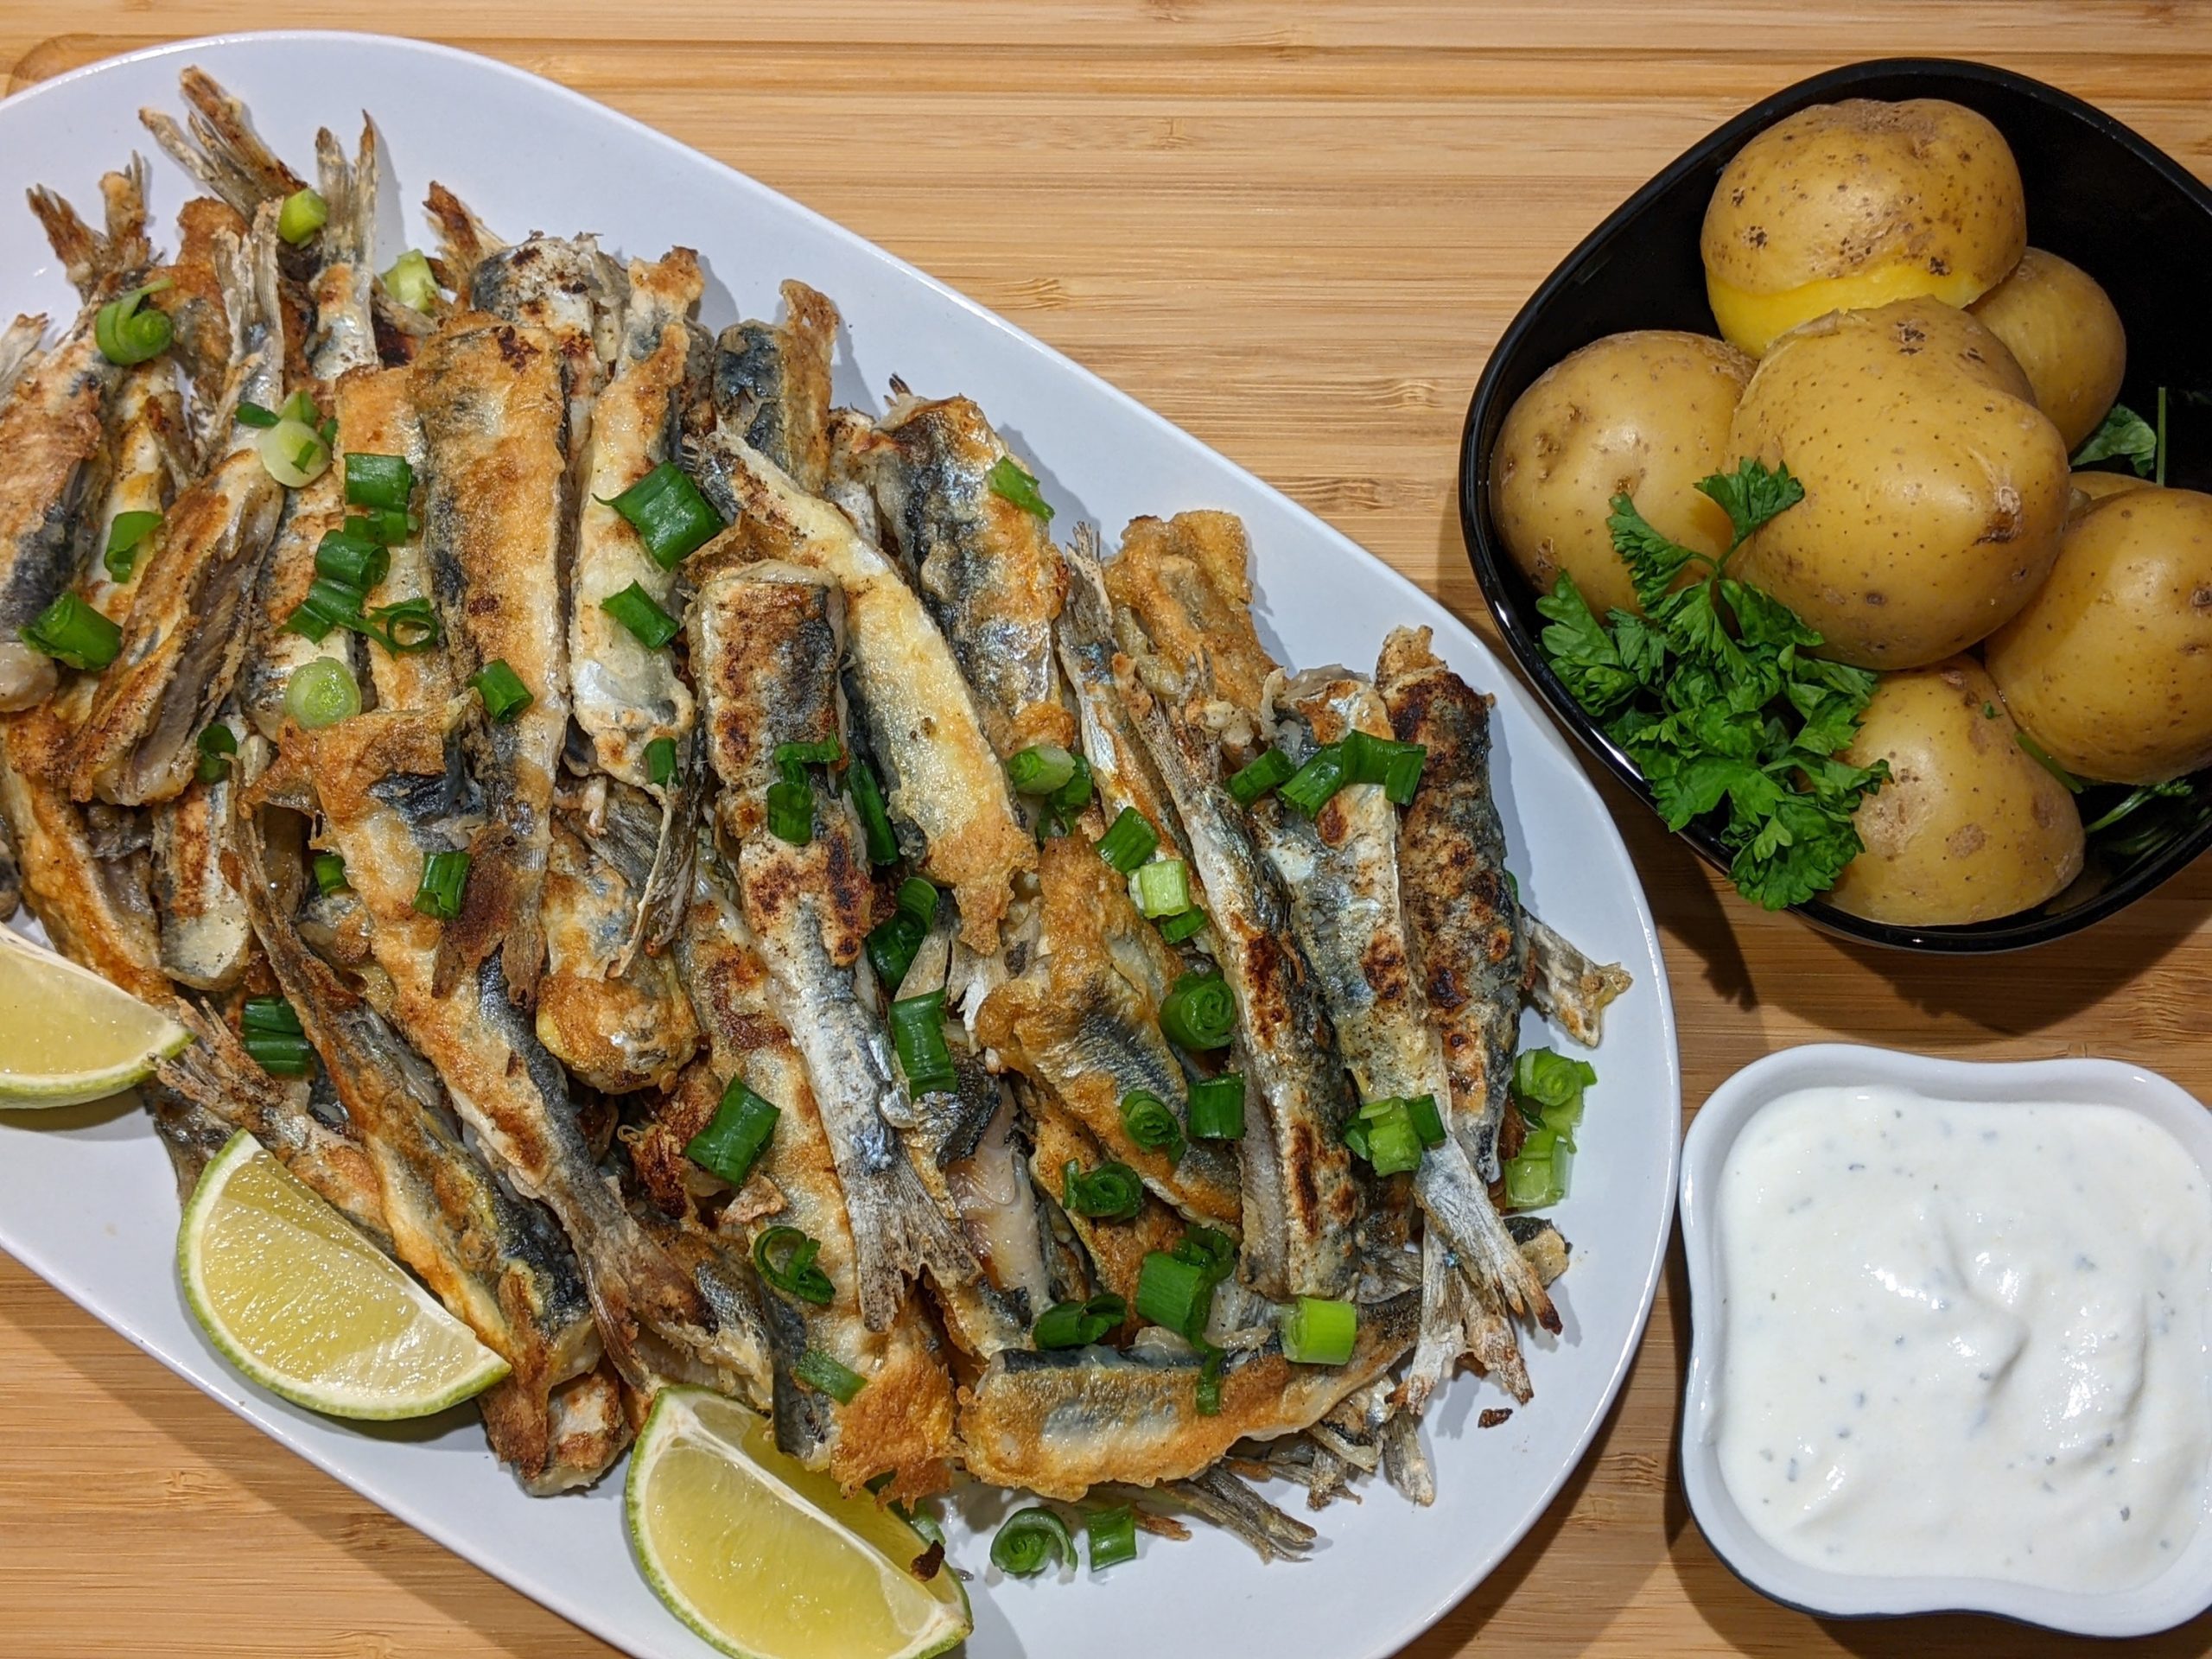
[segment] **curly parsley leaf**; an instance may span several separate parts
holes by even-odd
[[[2124,405],[2115,404],[2072,458],[2070,465],[2078,469],[2107,459],[2126,459],[2139,477],[2152,477],[2156,467],[2158,443],[2156,432],[2147,421]]]
[[[1773,908],[1803,902],[1829,887],[1863,847],[1852,823],[1859,803],[1888,778],[1885,764],[1863,769],[1838,758],[1853,739],[1876,681],[1873,673],[1812,656],[1822,637],[1774,597],[1724,574],[1727,557],[1715,561],[1659,533],[1625,495],[1614,499],[1609,524],[1645,613],[1616,611],[1599,620],[1567,575],[1536,606],[1549,622],[1541,639],[1547,658],[1571,693],[1635,761],[1670,829],[1719,814],[1719,837],[1732,855],[1731,877],[1748,899]],[[1729,512],[1736,546],[1804,495],[1796,480],[1751,459],[1697,486]],[[1704,579],[1675,585],[1693,565],[1704,568]]]
[[[1754,458],[1742,457],[1734,474],[1717,474],[1699,482],[1696,487],[1721,506],[1732,522],[1734,545],[1738,545],[1775,517],[1803,499],[1804,488],[1789,472],[1785,465],[1770,470]]]

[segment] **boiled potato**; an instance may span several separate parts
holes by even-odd
[[[1496,524],[1511,557],[1540,590],[1548,594],[1566,570],[1599,616],[1611,608],[1640,610],[1626,567],[1616,553],[1606,523],[1612,497],[1626,493],[1662,534],[1715,556],[1728,549],[1731,523],[1719,506],[1694,488],[1696,481],[1733,465],[1728,445],[1732,414],[1753,367],[1749,359],[1717,339],[1673,331],[1640,331],[1611,335],[1583,347],[1546,372],[1516,400],[1502,426],[1492,456],[1491,505]]]
[[[2081,447],[2117,399],[2126,372],[2126,337],[2120,316],[2102,288],[2085,271],[2054,254],[2030,247],[2006,278],[1972,304],[1971,312],[2006,345],[2032,384],[2036,403],[2056,426],[2069,452]]]
[[[1962,308],[1997,285],[2017,264],[2025,246],[2025,216],[2021,177],[2004,137],[1981,115],[1947,100],[1851,100],[1806,108],[1759,133],[1727,164],[1708,205],[1700,241],[1710,302],[1724,337],[1757,357],[1787,330],[1832,310],[1872,308],[1922,295]]]
[[[1850,914],[1892,924],[1938,925],[1987,921],[2032,907],[2061,893],[2081,871],[2085,845],[2082,822],[2066,787],[2022,747],[1990,676],[1969,658],[1957,657],[1935,665],[1882,676],[1846,757],[1861,766],[1882,758],[1890,763],[1891,779],[1863,800],[1853,820],[1865,847],[1825,898]]]
[[[1759,366],[1735,412],[1729,452],[1788,468],[1804,486],[1806,499],[1774,518],[1738,551],[1731,570],[1790,606],[1827,639],[1821,653],[1866,667],[1902,669],[1937,662],[1986,636],[2024,606],[2054,562],[2069,497],[2067,451],[2053,424],[2033,406],[2025,377],[2001,343],[1966,313],[1923,298],[1821,317],[1783,338]]]
[[[2085,778],[2136,785],[2161,782],[2212,763],[2212,496],[2186,490],[2152,488],[2107,497],[2070,525],[2051,575],[2024,610],[1986,644],[1986,664],[2014,718],[2063,766]]]
[[[2079,470],[2071,474],[2070,485],[2074,496],[2069,516],[2076,516],[2098,502],[2112,495],[2153,487],[2151,480],[2129,474],[2097,470]]]

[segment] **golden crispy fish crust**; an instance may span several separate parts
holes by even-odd
[[[1193,695],[1221,706],[1185,710],[1185,715],[1216,730],[1238,758],[1251,744],[1250,728],[1236,717],[1259,709],[1274,664],[1258,639],[1252,622],[1249,540],[1240,518],[1220,511],[1193,511],[1165,521],[1148,517],[1135,519],[1126,530],[1119,556],[1105,567],[1106,587],[1115,604],[1134,613],[1156,655],[1192,689]]]

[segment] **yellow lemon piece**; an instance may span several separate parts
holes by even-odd
[[[54,1108],[100,1099],[143,1081],[159,1062],[187,1046],[192,1038],[176,1021],[88,970],[39,947],[10,930],[0,926],[0,1108]]]
[[[184,1213],[178,1244],[178,1266],[188,1306],[216,1346],[245,1376],[295,1403],[334,1416],[383,1421],[425,1416],[472,1397],[505,1376],[510,1368],[415,1281],[353,1229],[339,1212],[293,1177],[245,1131],[239,1131],[207,1166]]]
[[[939,1563],[925,1580],[910,1567],[929,1548],[918,1533],[866,1494],[846,1497],[829,1478],[808,1471],[774,1448],[767,1423],[742,1406],[702,1389],[672,1389],[659,1393],[632,1453],[626,1499],[631,1539],[646,1578],[670,1608],[705,1639],[739,1659],[926,1659],[959,1643],[972,1628],[965,1592],[950,1570]]]

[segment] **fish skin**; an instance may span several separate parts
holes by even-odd
[[[242,243],[250,236],[251,225],[226,204],[210,195],[187,200],[178,211],[179,246],[173,260],[149,271],[149,278],[169,284],[148,296],[144,304],[161,309],[172,323],[172,340],[165,357],[175,363],[194,391],[193,401],[187,413],[191,442],[189,474],[194,476],[226,449],[232,436],[220,393],[230,366],[232,337],[228,308],[224,295],[221,252],[226,238]]]
[[[559,1065],[540,1044],[492,956],[450,990],[437,982],[443,928],[412,908],[416,884],[426,854],[472,841],[492,797],[463,763],[463,738],[473,705],[460,702],[435,714],[376,710],[300,736],[296,764],[312,782],[323,812],[326,840],[346,859],[349,881],[374,918],[370,945],[391,988],[389,1015],[438,1072],[486,1160],[525,1197],[541,1199],[554,1211],[575,1249],[608,1353],[627,1382],[648,1395],[664,1382],[693,1382],[767,1406],[769,1362],[758,1332],[719,1326],[699,1287],[643,1231],[600,1171]]]
[[[124,371],[110,405],[108,428],[111,462],[105,498],[92,524],[92,552],[77,587],[80,597],[113,621],[127,617],[131,595],[148,565],[143,543],[125,580],[117,581],[107,569],[104,556],[112,526],[122,513],[131,512],[164,512],[194,474],[196,449],[179,393],[174,365],[160,357]]]
[[[1442,1039],[1452,1095],[1453,1132],[1484,1180],[1498,1179],[1498,1132],[1508,1101],[1528,948],[1518,906],[1505,874],[1503,831],[1489,785],[1489,700],[1469,687],[1429,652],[1427,630],[1395,629],[1382,646],[1375,677],[1399,741],[1421,744],[1427,751],[1421,786],[1404,814],[1398,842],[1401,880],[1417,977]]]
[[[974,692],[986,734],[1003,760],[1035,743],[1066,746],[1075,741],[1076,723],[1060,698],[1052,632],[1067,588],[1066,572],[1041,519],[991,489],[988,474],[1009,452],[979,407],[965,397],[926,400],[902,392],[857,447],[858,461],[870,476],[880,521]]]
[[[86,809],[70,798],[67,783],[76,734],[67,692],[40,707],[0,719],[0,808],[14,846],[23,898],[59,952],[144,1001],[166,1008],[175,995],[161,965],[158,922],[149,893],[146,856],[100,856]]]
[[[1133,678],[1125,684],[1125,702],[1182,823],[1194,868],[1205,890],[1217,961],[1235,998],[1248,1090],[1247,1132],[1238,1144],[1243,1165],[1242,1275],[1253,1288],[1280,1301],[1294,1294],[1341,1298],[1351,1294],[1360,1266],[1354,1233],[1366,1211],[1366,1193],[1341,1135],[1355,1108],[1314,979],[1290,934],[1290,903],[1275,874],[1253,846],[1238,807],[1220,780],[1218,746],[1210,734],[1170,717],[1157,690]],[[1105,587],[1097,566],[1071,552],[1071,580]]]
[[[202,990],[220,992],[238,982],[251,957],[253,937],[240,896],[226,875],[224,860],[228,848],[232,797],[236,785],[233,767],[218,780],[194,779],[178,798],[147,810],[151,833],[151,895],[159,923],[160,966],[172,981]],[[237,723],[221,722],[237,736]]]
[[[832,1144],[810,1084],[804,1058],[773,1011],[767,969],[747,932],[728,872],[708,847],[696,861],[694,897],[674,950],[711,1052],[688,1069],[646,1129],[631,1140],[634,1162],[662,1173],[663,1207],[704,1226],[689,1184],[704,1177],[681,1148],[711,1118],[729,1079],[736,1078],[779,1108],[780,1117],[744,1189],[724,1206],[711,1225],[744,1252],[771,1225],[795,1225],[822,1245],[817,1263],[832,1281],[833,1300],[822,1307],[763,1290],[777,1362],[772,1416],[779,1449],[830,1474],[849,1491],[886,1470],[894,1471],[890,1494],[909,1499],[944,1486],[954,1450],[952,1380],[938,1341],[916,1297],[907,1296],[887,1331],[870,1331],[861,1312],[853,1236]],[[809,1347],[829,1354],[868,1380],[853,1401],[843,1403],[795,1383],[790,1370]]]
[[[230,695],[245,658],[247,631],[244,625],[260,565],[282,512],[283,492],[259,460],[254,429],[232,420],[238,402],[249,400],[273,408],[284,402],[283,329],[277,289],[276,208],[264,209],[245,241],[222,240],[216,251],[233,339],[215,428],[228,433],[224,451],[205,474],[179,495],[139,550],[144,571],[134,584],[118,657],[103,674],[84,727],[71,782],[75,798],[131,804],[174,798],[197,769],[197,733]]]
[[[1102,830],[1124,810],[1134,810],[1151,825],[1161,845],[1189,859],[1188,841],[1123,696],[1122,683],[1129,671],[1116,639],[1113,608],[1103,583],[1090,575],[1098,569],[1101,553],[1095,529],[1080,524],[1074,532],[1075,558],[1069,563],[1070,582],[1054,634],[1060,664],[1077,699],[1084,753],[1090,765]],[[1193,901],[1204,906],[1203,891],[1194,887]]]
[[[151,260],[144,233],[144,165],[134,156],[130,168],[102,181],[109,207],[107,234],[93,232],[65,200],[41,188],[29,192],[30,204],[86,304],[54,346],[35,355],[16,333],[15,381],[0,409],[0,452],[8,461],[0,475],[0,713],[29,708],[52,694],[59,680],[55,662],[22,640],[20,632],[77,580],[94,551],[86,507],[102,499],[110,461],[105,414],[122,374],[98,349],[94,328],[99,307],[118,296]]]
[[[1100,858],[1092,842],[1079,830],[1047,842],[1039,851],[1039,945],[1025,973],[995,988],[984,999],[976,1023],[978,1040],[1043,1089],[1104,1148],[1106,1156],[1135,1168],[1149,1191],[1191,1220],[1237,1232],[1244,1215],[1236,1155],[1215,1142],[1191,1141],[1180,1161],[1130,1139],[1119,1105],[1132,1090],[1147,1090],[1165,1103],[1187,1129],[1187,1100],[1183,1070],[1159,1027],[1159,1009],[1182,966],[1129,900],[1125,880]]]
[[[180,73],[180,90],[187,103],[187,131],[164,111],[149,108],[140,111],[141,120],[167,155],[240,216],[251,221],[262,204],[280,201],[305,187],[305,182],[268,149],[254,130],[245,105],[197,66],[188,66]]]
[[[349,453],[393,454],[406,460],[419,479],[427,465],[421,423],[412,404],[410,372],[404,366],[349,372],[339,381],[334,391],[340,455],[334,471]],[[448,650],[442,648],[404,653],[372,649],[366,653],[369,677],[378,708],[420,710],[441,709],[462,689]],[[390,564],[384,580],[365,596],[372,608],[434,597],[432,574],[419,531],[389,545]]]
[[[750,320],[729,325],[715,340],[711,399],[717,416],[810,494],[823,494],[830,474],[832,359],[840,316],[829,298],[797,280],[786,280],[779,288],[786,315],[779,324]]]
[[[1620,963],[1597,964],[1565,938],[1523,907],[1521,912],[1527,931],[1529,963],[1529,1000],[1544,1017],[1558,1024],[1573,1041],[1586,1048],[1598,1047],[1602,1037],[1602,1017],[1606,1007],[1633,985],[1633,979]]]
[[[602,1351],[585,1286],[569,1244],[550,1212],[515,1197],[491,1174],[462,1138],[437,1075],[395,1027],[302,944],[289,913],[301,883],[294,869],[281,900],[256,814],[245,810],[232,830],[246,910],[283,994],[298,1015],[373,1169],[394,1255],[511,1367],[509,1375],[480,1400],[493,1449],[533,1492],[564,1491],[602,1475],[629,1436],[584,1435],[555,1426],[554,1391],[597,1366]]]
[[[504,660],[532,694],[532,702],[505,723],[473,720],[465,738],[470,767],[485,793],[486,819],[472,844],[467,907],[442,941],[439,987],[450,990],[498,948],[504,981],[519,1007],[532,1006],[546,951],[540,909],[557,770],[569,716],[563,582],[575,517],[570,508],[567,376],[557,345],[541,330],[463,312],[429,340],[408,372],[424,440],[423,556],[455,679],[466,681],[494,660]]]
[[[1147,517],[1134,519],[1125,531],[1118,556],[1103,568],[1106,590],[1117,611],[1134,620],[1141,634],[1129,644],[1170,666],[1190,691],[1179,713],[1185,721],[1220,738],[1233,763],[1248,760],[1260,744],[1255,715],[1264,708],[1267,683],[1277,666],[1258,639],[1252,618],[1249,539],[1241,520],[1233,513],[1210,510],[1183,512],[1166,521]]]
[[[175,1056],[160,1062],[155,1074],[162,1085],[237,1129],[245,1129],[289,1171],[381,1249],[390,1250],[391,1236],[373,1166],[356,1140],[324,1124],[309,1107],[310,1084],[307,1080],[275,1078],[253,1061],[232,1025],[197,1001],[173,998],[164,1006],[197,1039]]]
[[[1082,1247],[1093,1281],[1085,1294],[1103,1291],[1121,1296],[1132,1313],[1109,1339],[1116,1344],[1135,1337],[1142,1322],[1134,1311],[1144,1255],[1153,1251],[1171,1252],[1186,1231],[1186,1222],[1157,1198],[1147,1196],[1136,1216],[1126,1221],[1101,1220],[1063,1208],[1060,1214]],[[1071,1163],[1085,1173],[1108,1160],[1109,1154],[1089,1132],[1049,1093],[1035,1093],[1031,1168],[1037,1184],[1055,1200],[1065,1195],[1066,1166]]]
[[[844,596],[834,582],[810,572],[772,567],[728,570],[702,582],[689,616],[691,654],[704,708],[709,761],[724,786],[721,830],[735,863],[738,893],[747,930],[769,972],[771,1005],[801,1053],[833,1147],[853,1232],[859,1302],[869,1330],[886,1331],[895,1316],[907,1281],[927,1266],[940,1287],[969,1288],[982,1281],[981,1264],[930,1199],[892,1122],[908,1113],[877,988],[861,957],[874,900],[858,826],[843,798],[814,783],[814,833],[806,846],[792,846],[769,832],[759,801],[778,746],[827,728],[834,734]],[[964,1339],[989,1344],[995,1332],[987,1325],[962,1331]],[[748,745],[736,741],[749,723]]]
[[[846,680],[863,747],[882,779],[889,813],[902,826],[923,874],[956,895],[964,942],[981,955],[995,954],[1017,878],[1035,867],[1035,844],[1018,818],[1001,762],[983,735],[973,695],[960,677],[950,647],[891,563],[832,505],[798,489],[791,479],[724,425],[701,440],[692,454],[702,489],[737,529],[744,556],[795,563],[840,585],[845,601]]]
[[[1450,1130],[1452,1096],[1441,1038],[1431,1019],[1416,976],[1397,859],[1399,814],[1379,785],[1352,783],[1341,789],[1310,817],[1273,793],[1255,803],[1249,819],[1290,899],[1293,932],[1318,983],[1344,1064],[1361,1100],[1433,1096]],[[1556,1332],[1560,1318],[1516,1248],[1459,1141],[1448,1135],[1445,1145],[1427,1150],[1409,1184],[1423,1211],[1466,1271],[1485,1281],[1484,1304],[1503,1303]],[[1370,683],[1333,671],[1318,671],[1291,680],[1278,695],[1279,739],[1296,762],[1356,730],[1384,738],[1392,730],[1383,699]],[[1485,1330],[1480,1343],[1491,1368],[1515,1344],[1509,1326]]]
[[[991,1484],[1023,1487],[1047,1498],[1077,1501],[1093,1485],[1111,1482],[1145,1487],[1200,1476],[1242,1439],[1269,1439],[1306,1428],[1351,1393],[1384,1374],[1414,1341],[1418,1295],[1409,1292],[1383,1303],[1363,1305],[1353,1355],[1341,1368],[1297,1366],[1283,1358],[1279,1337],[1230,1355],[1221,1370],[1221,1412],[1201,1416],[1194,1401],[1199,1360],[1195,1352],[1166,1353],[1142,1349],[1126,1354],[1099,1347],[1039,1352],[1014,1349],[997,1357],[961,1395],[959,1429],[968,1472]]]

